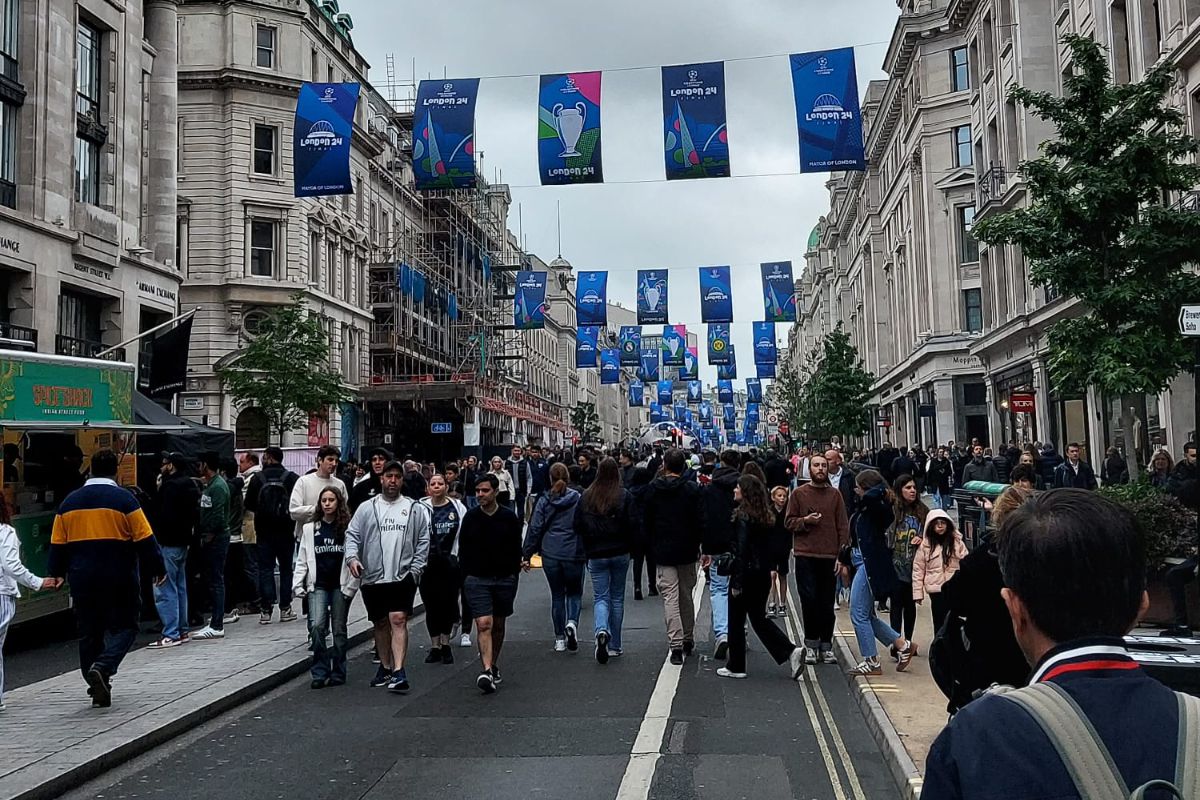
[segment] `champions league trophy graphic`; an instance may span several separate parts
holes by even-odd
[[[555,105],[551,111],[554,116],[559,137],[564,146],[563,152],[559,154],[559,158],[578,157],[582,155],[576,150],[576,146],[582,133],[586,117],[586,105],[582,102],[577,102],[574,108],[568,108],[560,103]]]

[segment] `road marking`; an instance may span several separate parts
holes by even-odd
[[[661,751],[675,696],[683,669],[671,665],[668,653],[661,668],[630,755],[629,761],[615,800],[645,800],[649,798],[657,763],[661,758]],[[698,579],[692,596],[694,612],[699,610],[706,584],[702,579]]]

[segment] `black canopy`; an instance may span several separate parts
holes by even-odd
[[[215,452],[223,459],[234,458],[235,438],[233,432],[183,420],[142,394],[135,391],[132,402],[134,419],[137,424],[159,426],[165,430],[158,432],[140,432],[137,439],[139,484],[152,485],[157,475],[162,453],[167,452],[180,452],[194,463],[204,452]]]

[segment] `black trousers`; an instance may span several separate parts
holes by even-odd
[[[949,603],[939,591],[935,593],[927,593],[926,596],[930,604],[933,620],[933,633],[931,633],[930,640],[932,640],[942,625],[949,610]]]
[[[831,651],[835,619],[834,604],[836,596],[836,575],[834,571],[836,559],[805,556],[795,556],[796,585],[801,605],[805,642],[807,646]]]
[[[744,573],[741,592],[735,596],[731,590],[728,598],[729,616],[729,631],[728,635],[729,649],[727,667],[731,672],[745,672],[746,639],[745,624],[748,619],[753,630],[777,664],[784,664],[795,647],[786,634],[771,620],[766,617],[766,604],[771,590],[771,578],[769,570]]]
[[[420,590],[425,607],[426,626],[431,638],[450,634],[454,624],[459,618],[459,596],[461,591],[462,579],[456,566],[441,560],[430,563],[421,581]]]
[[[631,558],[633,569],[635,591],[641,591],[643,571],[643,566],[645,567],[646,583],[651,594],[656,592],[656,567],[648,548],[642,543],[634,547],[631,553]]]
[[[916,617],[916,605],[912,595],[912,582],[900,582],[892,594],[890,600],[890,622],[893,629],[907,639],[911,639],[914,632]]]
[[[85,675],[94,665],[108,678],[116,674],[121,662],[134,643],[138,632],[139,591],[138,586],[131,577],[129,585],[108,587],[92,586],[80,591],[81,587],[72,586],[73,609],[79,638],[79,661],[81,673]]]

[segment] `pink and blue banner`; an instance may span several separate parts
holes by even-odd
[[[350,194],[354,192],[350,172],[350,161],[353,120],[360,91],[359,83],[302,83],[298,95],[294,121],[293,150],[294,196],[305,197]]]
[[[416,189],[447,189],[472,188],[477,184],[474,157],[475,107],[480,79],[456,79],[452,80],[424,80],[419,83],[414,113],[413,154],[412,159]]]
[[[539,98],[538,151],[542,186],[603,182],[601,149],[601,71],[541,75]]]
[[[666,270],[638,270],[637,275],[637,321],[639,325],[651,325],[666,324],[668,320],[668,294],[669,276]]]
[[[685,325],[668,326],[664,326],[661,340],[662,366],[667,367],[680,367],[684,366],[687,343],[687,330]]]
[[[699,268],[700,299],[701,307],[701,321],[705,323],[731,323],[733,319],[733,310],[730,267],[725,266]]]
[[[700,178],[727,177],[731,174],[725,101],[725,79],[723,61],[662,67],[662,80],[666,176],[668,180]]]
[[[794,322],[798,319],[792,265],[790,261],[782,262],[768,262],[760,264],[764,300],[765,320],[773,322]]]
[[[607,326],[607,283],[608,273],[604,271],[581,271],[578,275],[576,292],[577,320],[577,326]]]
[[[514,300],[514,325],[517,330],[534,330],[544,328],[546,309],[546,287],[547,271],[528,271],[522,270],[517,272]]]
[[[866,170],[858,87],[853,47],[791,55],[790,60],[798,125],[801,173]]]
[[[596,368],[599,345],[600,326],[582,326],[576,330],[576,369]]]

